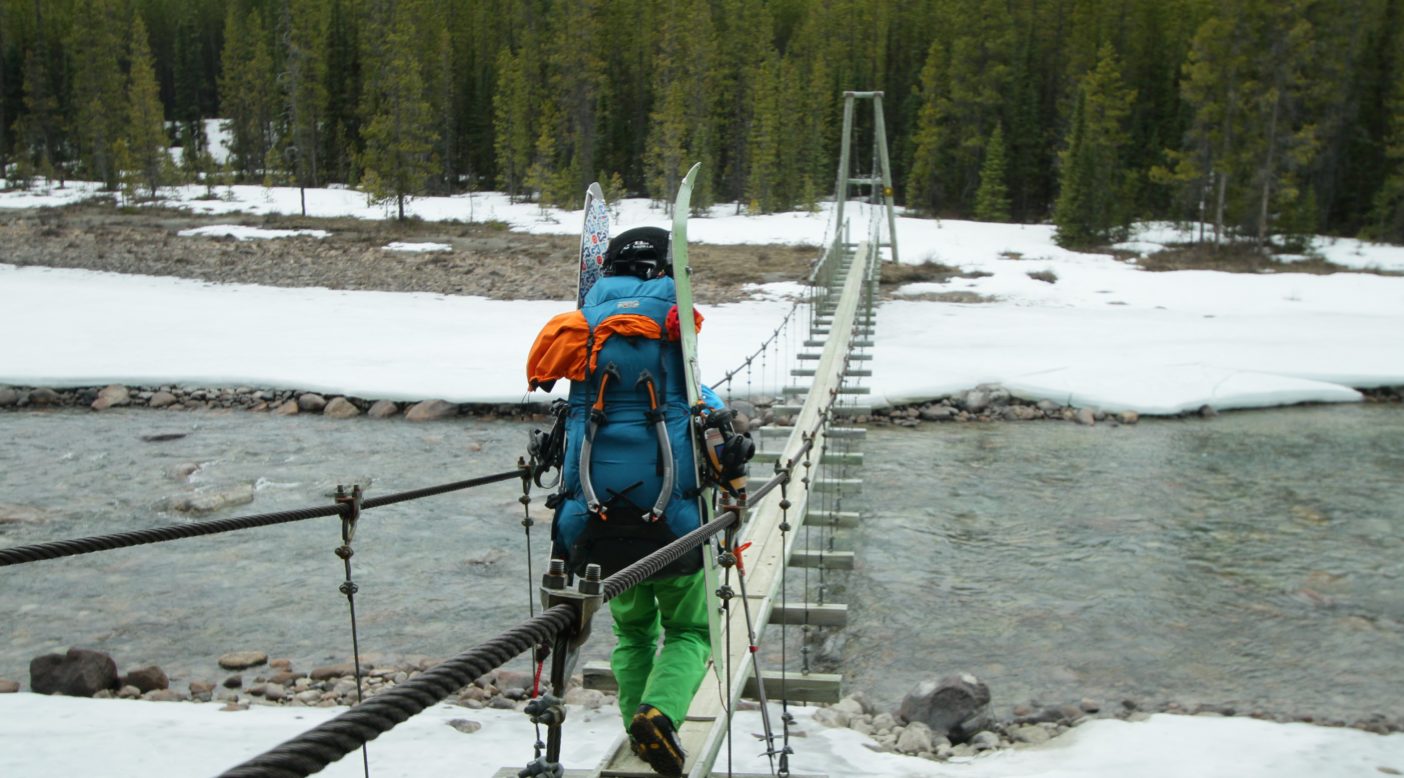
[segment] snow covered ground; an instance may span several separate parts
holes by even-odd
[[[880,309],[873,364],[874,403],[916,401],[997,381],[1024,397],[1167,414],[1208,404],[1221,409],[1360,398],[1350,387],[1404,384],[1404,278],[1355,273],[1250,275],[1203,272],[1149,273],[1107,256],[1067,252],[1054,244],[1048,227],[900,218],[897,236],[902,262],[936,261],[985,275],[911,287]],[[0,383],[55,386],[176,383],[289,387],[378,398],[514,402],[524,395],[523,359],[538,326],[570,301],[501,302],[469,297],[214,285],[191,281],[5,265],[0,246],[0,329],[19,335],[0,340]],[[1295,778],[1397,774],[1404,769],[1404,736],[1239,719],[1155,716],[1144,722],[1097,721],[1045,745],[942,765],[870,751],[856,732],[821,728],[802,708],[794,772],[846,776],[1213,776]],[[332,715],[321,709],[264,708],[221,713],[216,705],[84,700],[0,694],[0,727],[11,747],[0,749],[0,775],[145,775],[158,763],[165,772],[209,774],[248,758]],[[520,714],[437,707],[371,744],[375,775],[492,775],[500,766],[523,765],[530,757],[531,727]],[[709,309],[700,359],[714,374],[739,362],[784,317],[794,285],[770,285],[747,300]],[[745,218],[722,205],[690,226],[697,242],[821,244],[831,211]],[[410,211],[423,219],[496,220],[529,232],[575,234],[581,214],[510,202],[500,194],[413,200]],[[172,191],[179,206],[217,214],[300,213],[296,189],[220,188],[226,200],[199,200],[203,186]],[[613,736],[617,722],[614,711],[573,714],[566,738],[568,767],[590,767]],[[1404,248],[1339,240],[1321,242],[1318,251],[1341,266],[1404,271]],[[310,213],[383,219],[387,212],[352,190],[309,191]],[[95,195],[93,185],[73,182],[63,191],[0,192],[0,209],[56,205]],[[618,203],[614,224],[667,226],[666,217],[642,199]],[[1153,224],[1138,236],[1134,250],[1154,251],[1173,234]],[[745,745],[737,748],[737,771],[764,772],[767,766]],[[954,291],[993,298],[992,302],[955,304],[922,298]],[[445,725],[452,717],[481,721],[483,730],[468,736]],[[781,367],[754,381],[768,391],[787,380]],[[332,766],[329,775],[360,773],[354,756]],[[746,713],[736,732],[759,730]],[[560,272],[573,272],[574,258],[561,256]],[[268,237],[238,229],[239,238]]]
[[[1356,730],[1231,718],[1155,715],[1139,723],[1105,719],[1084,724],[1045,744],[938,763],[869,749],[870,739],[848,729],[830,729],[812,720],[812,708],[792,708],[803,736],[792,737],[791,773],[839,778],[1187,778],[1368,778],[1404,771],[1404,732],[1382,737]],[[0,750],[0,770],[9,777],[101,775],[110,778],[147,778],[157,763],[163,775],[212,775],[234,766],[345,710],[258,706],[242,711],[223,711],[220,703],[172,703],[18,695],[0,695],[0,726],[13,747]],[[475,710],[437,704],[369,744],[370,773],[379,778],[491,778],[503,766],[519,769],[532,759],[533,727],[524,715],[513,711]],[[618,710],[611,706],[591,712],[571,705],[563,737],[562,763],[570,770],[597,767],[619,728]],[[733,724],[733,769],[736,773],[771,774],[752,733],[763,732],[757,712],[742,712]],[[318,775],[353,777],[363,775],[360,755],[351,753]],[[448,724],[459,718],[482,724],[480,730],[466,735]],[[725,775],[725,749],[716,772]],[[82,737],[84,748],[72,748],[75,735]]]
[[[967,275],[941,283],[910,283],[880,309],[873,364],[873,404],[919,402],[988,383],[1000,383],[1022,397],[1098,408],[1168,415],[1208,404],[1220,409],[1359,400],[1352,388],[1404,384],[1404,277],[1347,272],[1324,276],[1294,273],[1240,274],[1206,271],[1152,273],[1109,256],[1065,251],[1052,241],[1052,227],[903,218],[897,221],[901,262],[934,261],[961,268]],[[0,324],[47,321],[25,344],[7,344],[0,360],[0,382],[62,386],[99,383],[220,382],[321,390],[375,398],[507,402],[522,399],[521,359],[540,323],[565,306],[563,301],[496,302],[474,298],[211,286],[197,283],[0,266]],[[737,364],[785,313],[787,286],[757,289],[754,298],[709,310],[702,359],[714,371]],[[822,244],[832,224],[832,206],[813,212],[738,217],[733,206],[718,206],[689,228],[698,242]],[[512,202],[497,192],[412,200],[410,212],[427,220],[497,220],[523,232],[576,233],[581,214]],[[173,188],[170,202],[194,211],[221,214],[299,213],[301,200],[296,188],[220,187],[224,200],[200,200],[204,187]],[[1336,265],[1404,272],[1404,247],[1323,238],[1317,250]],[[351,189],[309,191],[309,213],[383,219],[388,213]],[[74,181],[65,190],[0,193],[0,209],[54,205],[94,196],[92,185]],[[666,216],[644,199],[617,202],[614,224],[667,226]],[[1150,224],[1128,245],[1146,253],[1185,236],[1170,225]],[[774,391],[787,380],[783,370],[756,380],[757,391]],[[233,225],[207,228],[249,239],[261,236],[253,227]],[[323,333],[356,349],[328,349],[324,341],[290,334]],[[850,205],[854,235],[864,234],[867,210]],[[113,325],[126,332],[162,333],[159,338],[108,337]],[[953,293],[991,302],[952,303],[929,298]],[[40,316],[66,299],[64,317]],[[573,272],[573,257],[562,256],[560,272]]]

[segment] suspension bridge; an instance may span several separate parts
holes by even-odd
[[[790,776],[790,702],[833,702],[839,700],[841,678],[811,669],[812,645],[820,630],[843,627],[847,607],[830,599],[827,573],[854,567],[853,551],[840,548],[839,532],[861,520],[853,498],[861,493],[862,427],[848,426],[847,418],[863,412],[876,316],[875,297],[882,260],[896,257],[895,222],[879,92],[847,92],[835,208],[824,246],[809,276],[806,292],[757,350],[713,385],[729,402],[744,399],[766,407],[774,421],[757,427],[758,451],[752,465],[752,484],[768,466],[772,473],[751,491],[745,504],[719,512],[715,520],[607,579],[587,576],[570,585],[561,566],[553,563],[541,580],[542,609],[518,625],[394,687],[362,700],[348,711],[222,773],[231,777],[307,776],[317,772],[516,657],[549,645],[548,690],[530,701],[525,711],[548,735],[533,745],[525,767],[504,767],[496,775],[623,778],[656,774],[632,754],[623,732],[599,765],[560,765],[560,745],[569,730],[563,699],[566,686],[578,671],[588,687],[610,688],[608,666],[576,664],[594,616],[604,604],[700,545],[718,561],[725,652],[716,657],[678,732],[689,758],[683,772],[692,778],[733,774],[715,763],[731,733],[731,716],[744,698],[760,701],[765,725],[762,748],[770,758],[772,775]],[[340,518],[345,581],[340,588],[349,605],[354,646],[356,586],[353,571],[355,529],[365,510],[503,482],[520,481],[529,533],[532,477],[540,465],[522,458],[511,469],[471,479],[366,499],[358,486],[339,490],[331,505],[0,549],[0,567],[330,516]],[[855,105],[866,100],[873,106],[873,164],[865,174],[850,172]],[[761,402],[745,388],[769,364],[789,372],[774,402]],[[866,204],[885,211],[885,219],[870,215],[863,234],[857,236],[844,212],[854,188],[866,191]],[[780,662],[768,668],[757,650],[760,641],[780,644]],[[778,703],[781,714],[773,722],[768,712]],[[799,635],[793,656],[789,646],[792,632]]]

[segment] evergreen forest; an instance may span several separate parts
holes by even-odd
[[[241,182],[313,187],[344,183],[401,208],[407,196],[494,189],[524,200],[575,207],[589,181],[602,180],[609,196],[643,195],[667,201],[691,162],[704,162],[694,204],[729,203],[756,213],[811,207],[834,192],[844,90],[882,90],[897,201],[922,214],[999,221],[1053,221],[1066,245],[1100,245],[1120,238],[1135,219],[1199,223],[1201,240],[1267,247],[1319,232],[1404,242],[1404,0],[0,0],[0,168],[13,186],[39,178],[95,180],[139,198],[180,182]],[[218,165],[204,146],[203,120],[226,120],[231,155]],[[871,112],[859,104],[857,171],[870,170]]]

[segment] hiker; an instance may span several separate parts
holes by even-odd
[[[652,226],[626,230],[608,243],[602,275],[585,297],[582,308],[554,317],[535,339],[528,362],[529,386],[549,390],[560,377],[571,380],[562,484],[554,499],[553,557],[565,559],[572,574],[581,575],[587,564],[599,564],[606,578],[700,526],[699,494],[682,357],[675,284],[667,264],[669,232]],[[710,651],[708,600],[702,569],[702,548],[697,548],[609,602],[617,643],[610,660],[619,689],[619,705],[633,750],[660,775],[680,776],[686,759],[677,731],[705,674]],[[754,450],[748,437],[735,433],[727,422],[723,449],[734,472]],[[725,422],[730,416],[717,395],[702,387],[710,416]],[[692,326],[701,327],[702,317],[696,313]]]

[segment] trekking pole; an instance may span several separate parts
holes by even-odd
[[[743,509],[742,505],[735,504],[724,506],[723,510],[736,512],[739,520],[726,530],[726,545],[718,563],[727,569],[735,565],[748,639],[748,648],[757,689],[757,698],[759,703],[766,743],[766,754],[770,762],[772,774],[775,769],[774,759],[777,752],[774,743],[774,736],[768,710],[768,701],[758,657],[758,642],[748,602],[748,595],[745,581],[746,577],[742,552],[752,545],[749,541],[739,546],[735,546],[735,534],[740,522],[739,514]]]

